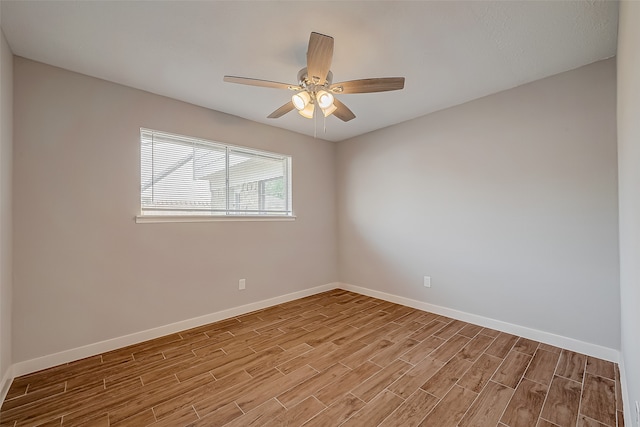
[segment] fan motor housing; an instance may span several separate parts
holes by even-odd
[[[306,87],[318,84],[309,79],[308,74],[307,67],[301,69],[298,73],[297,78],[300,85]],[[326,77],[326,82],[323,86],[328,86],[332,84],[333,76],[333,72],[329,71]]]

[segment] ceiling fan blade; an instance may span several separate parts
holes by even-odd
[[[334,100],[334,104],[337,108],[333,113],[336,117],[345,122],[348,122],[356,117],[354,113],[343,103],[336,98]]]
[[[291,111],[294,109],[294,104],[290,101],[285,104],[277,109],[268,116],[268,118],[278,118]]]
[[[399,90],[404,88],[405,77],[389,77],[385,78],[375,78],[363,79],[341,82],[330,85],[330,90],[336,93],[348,94],[361,93],[367,93],[389,91]]]
[[[279,89],[288,89],[295,90],[299,89],[299,85],[292,85],[278,82],[263,80],[242,77],[230,76],[224,76],[223,80],[226,82],[233,83],[255,86]]]
[[[307,54],[307,74],[310,80],[315,81],[317,78],[317,84],[321,85],[325,83],[328,72],[329,74],[333,54],[334,40],[332,37],[318,33],[312,32],[310,36]]]

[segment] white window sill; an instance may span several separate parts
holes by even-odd
[[[235,216],[231,215],[209,216],[167,215],[140,215],[135,217],[135,223],[184,223],[207,222],[232,221],[295,221],[296,217],[294,216],[271,216],[249,215],[239,215]]]

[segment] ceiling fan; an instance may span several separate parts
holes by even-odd
[[[307,54],[307,66],[299,71],[297,76],[298,84],[291,84],[234,76],[223,76],[225,82],[280,89],[287,89],[295,92],[291,100],[271,113],[267,118],[278,118],[295,109],[304,117],[312,119],[318,110],[326,117],[332,114],[343,121],[346,122],[355,118],[355,114],[344,104],[337,99],[333,94],[348,94],[390,91],[404,89],[404,77],[370,78],[333,83],[333,74],[330,70],[332,60],[334,41],[333,37],[314,32],[310,36]]]

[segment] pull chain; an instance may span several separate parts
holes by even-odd
[[[317,112],[318,108],[314,108],[314,115],[313,113],[314,119],[314,140],[317,136]]]

